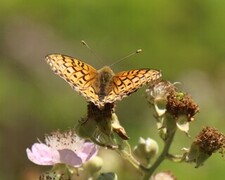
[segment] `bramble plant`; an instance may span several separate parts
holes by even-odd
[[[179,92],[174,84],[163,80],[150,83],[146,90],[146,98],[150,106],[154,111],[153,117],[156,119],[156,126],[158,130],[158,134],[165,144],[160,154],[158,156],[159,147],[157,142],[150,138],[144,139],[140,137],[139,141],[133,150],[129,144],[128,137],[124,129],[120,124],[115,111],[114,103],[107,103],[101,110],[93,103],[89,101],[87,117],[80,120],[76,128],[63,133],[57,131],[45,136],[45,143],[40,142],[33,145],[31,149],[27,149],[27,154],[29,159],[36,164],[41,165],[52,165],[53,167],[50,171],[43,173],[39,179],[52,179],[69,180],[75,179],[79,176],[85,179],[118,179],[117,174],[111,172],[107,173],[100,172],[104,162],[100,157],[96,156],[99,148],[104,147],[115,151],[121,155],[121,157],[131,163],[134,167],[140,171],[144,180],[169,179],[177,179],[170,171],[159,172],[155,173],[159,165],[165,160],[169,160],[176,162],[194,163],[196,168],[200,166],[215,152],[224,153],[225,143],[225,136],[213,127],[204,127],[192,143],[189,148],[183,148],[183,154],[179,155],[169,153],[174,137],[178,129],[188,135],[189,128],[189,124],[194,122],[194,115],[199,112],[199,107],[187,93]]]
[[[65,132],[56,131],[45,136],[45,142],[35,143],[31,149],[27,149],[27,156],[33,162],[39,165],[52,165],[53,167],[50,171],[43,173],[40,177],[41,180],[59,179],[61,180],[84,179],[118,179],[116,174],[112,172],[100,172],[104,162],[100,157],[96,156],[100,147],[104,147],[116,151],[123,158],[132,164],[135,168],[141,172],[142,179],[146,180],[167,179],[176,179],[172,173],[167,171],[155,173],[156,170],[163,161],[167,159],[176,162],[180,162],[195,163],[197,167],[201,166],[216,150],[223,154],[225,143],[225,139],[224,135],[213,128],[205,127],[196,138],[189,148],[183,148],[183,154],[179,155],[174,155],[169,152],[171,146],[176,132],[179,130],[189,136],[189,124],[194,121],[195,114],[199,112],[199,107],[187,93],[179,92],[174,84],[161,79],[162,75],[160,71],[146,68],[119,72],[115,75],[110,67],[106,66],[98,70],[90,65],[72,57],[60,54],[51,54],[46,56],[46,61],[54,72],[70,84],[73,89],[86,98],[88,103],[87,108],[87,115],[79,121],[76,127]],[[163,140],[164,146],[160,155],[158,155],[159,149],[158,143],[154,140],[150,138],[144,139],[140,137],[136,146],[132,149],[129,143],[129,137],[126,132],[124,127],[121,126],[115,110],[115,102],[128,96],[136,91],[144,85],[147,85],[146,94],[146,98],[149,105],[153,110],[153,116],[156,120],[156,126],[158,130],[159,137]],[[141,51],[137,51],[131,54],[139,53]]]

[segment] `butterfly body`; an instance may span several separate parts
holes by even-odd
[[[108,92],[107,92],[110,88],[110,84],[112,79],[114,75],[113,71],[107,66],[106,66],[102,68],[97,71],[98,72],[97,76],[98,76],[96,81],[96,85],[93,87],[96,87],[96,94],[98,95],[99,99],[99,100],[101,103],[104,99],[106,95],[107,97]]]
[[[51,54],[46,56],[46,60],[49,65],[54,72],[61,77],[70,84],[72,88],[87,99],[87,100],[92,102],[101,109],[103,108],[106,103],[112,103],[118,100],[121,100],[137,90],[144,85],[153,81],[157,80],[161,77],[161,73],[157,70],[149,69],[140,69],[136,70],[124,71],[115,74],[110,67],[106,66],[98,70],[87,64],[79,60],[69,56],[58,54]]]

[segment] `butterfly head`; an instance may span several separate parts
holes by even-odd
[[[110,67],[106,66],[104,67],[99,70],[98,71],[99,76],[99,80],[103,85],[107,85],[110,81],[114,75],[114,73]]]

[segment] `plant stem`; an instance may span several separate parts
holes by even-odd
[[[126,141],[122,141],[120,149],[115,149],[117,153],[119,153],[121,156],[122,157],[127,160],[137,169],[142,170],[140,163],[132,156],[130,144]]]
[[[140,170],[140,164],[131,154],[127,154],[126,157],[126,158],[135,168]]]
[[[149,168],[144,177],[143,180],[149,180],[149,179],[157,168],[166,157],[167,155],[172,142],[176,131],[175,131],[171,132],[171,133],[165,141],[163,150],[159,157],[158,158],[153,165]]]

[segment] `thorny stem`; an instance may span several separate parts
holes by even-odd
[[[149,179],[157,168],[161,163],[162,161],[166,159],[168,152],[174,137],[176,131],[173,131],[168,137],[165,141],[163,150],[162,152],[158,158],[152,166],[146,171],[145,171],[146,173],[143,179],[144,180],[149,180]]]

